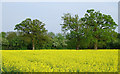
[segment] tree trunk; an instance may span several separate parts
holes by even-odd
[[[97,45],[98,40],[96,39],[94,46],[94,50],[95,48],[97,51],[98,46]]]
[[[97,49],[97,42],[98,44],[97,34],[95,37],[94,49],[98,50]],[[96,33],[97,29],[96,26],[94,30]]]
[[[32,43],[33,51],[35,49],[34,40],[32,38]]]
[[[95,42],[94,49],[98,50],[97,49],[97,44]]]
[[[76,48],[76,50],[79,50],[79,45],[77,45]]]

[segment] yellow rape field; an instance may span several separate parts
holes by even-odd
[[[2,71],[5,72],[117,72],[118,60],[118,50],[1,50],[2,52]]]
[[[2,52],[0,50],[0,72],[1,74],[2,62]],[[1,48],[0,47],[0,49],[1,49]]]

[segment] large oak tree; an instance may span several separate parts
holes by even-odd
[[[82,23],[86,25],[86,27],[85,28],[90,30],[86,32],[89,33],[89,37],[93,38],[92,39],[91,41],[92,41],[94,45],[94,49],[96,49],[99,47],[97,46],[102,46],[106,44],[106,42],[110,42],[112,39],[116,38],[117,34],[115,31],[115,30],[118,25],[116,24],[111,16],[111,15],[102,14],[100,11],[95,12],[97,11],[94,11],[94,9],[89,9],[91,10],[87,10],[87,12],[84,16],[84,17],[80,19],[85,23]]]
[[[72,46],[73,44],[76,48],[77,51],[81,45],[84,45],[87,40],[86,41],[86,37],[85,33],[86,29],[83,27],[85,26],[82,22],[78,15],[73,16],[69,13],[66,14],[65,13],[63,17],[62,15],[63,23],[60,25],[62,25],[62,29],[66,34],[67,32],[66,39],[67,37],[68,41],[73,43]]]
[[[38,37],[40,37],[41,35],[44,35],[44,33],[46,33],[47,31],[44,26],[46,25],[40,21],[36,19],[35,20],[32,20],[30,18],[28,18],[23,21],[15,26],[14,30],[17,30],[24,33],[24,35],[27,35],[28,36],[31,37],[32,40],[32,47],[33,47],[33,51],[35,49],[35,41],[37,41],[36,39],[39,39]],[[42,37],[43,37],[43,36]]]

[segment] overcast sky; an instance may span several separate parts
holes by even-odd
[[[97,11],[101,11],[102,13],[111,15],[115,22],[118,24],[118,2],[20,2],[22,3],[18,2],[3,2],[2,5],[2,31],[6,32],[10,31],[14,31],[14,29],[15,25],[21,22],[27,18],[31,18],[33,21],[33,19],[37,19],[45,23],[47,25],[45,26],[48,31],[48,32],[61,33],[61,28],[60,24],[64,21],[61,19],[61,15],[62,17],[64,13],[71,13],[73,15],[78,14],[80,18],[83,17],[86,12],[87,9],[95,9]]]

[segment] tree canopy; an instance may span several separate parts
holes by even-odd
[[[119,44],[120,38],[120,34],[116,32],[115,31],[115,30],[118,25],[114,22],[113,18],[109,15],[104,14],[99,11],[95,11],[94,9],[90,9],[89,11],[88,9],[83,17],[78,16],[78,14],[72,15],[69,13],[64,14],[61,18],[62,18],[63,22],[60,24],[62,27],[62,33],[60,33],[48,32],[45,27],[45,23],[42,22],[37,19],[32,20],[29,18],[27,18],[20,23],[15,25],[14,31],[15,30],[17,30],[17,32],[1,32],[0,35],[0,45],[2,45],[2,49],[8,50],[6,49],[12,50],[16,50],[37,49],[76,49],[109,49],[107,48],[111,49],[116,48],[116,49],[120,48],[120,42]]]
[[[99,47],[105,46],[104,45],[108,42],[109,42],[113,39],[117,37],[117,33],[115,31],[116,27],[118,26],[114,21],[110,15],[107,15],[103,14],[99,11],[95,12],[97,11],[94,11],[94,9],[89,9],[91,10],[87,10],[87,13],[85,13],[84,17],[80,18],[79,17],[77,14],[73,17],[70,13],[68,13],[63,16],[62,17],[63,21],[64,21],[62,25],[61,23],[62,27],[62,30],[67,33],[68,33],[67,38],[68,36],[68,39],[73,41],[76,47],[76,49],[79,49],[80,45],[89,45],[87,44],[92,43],[94,45],[94,49],[97,49],[99,45]],[[85,42],[87,43],[84,43]]]
[[[89,33],[89,34],[92,38],[91,42],[92,41],[94,45],[94,49],[97,49],[99,45],[102,46],[106,44],[106,42],[110,42],[112,39],[116,38],[117,34],[115,31],[116,27],[118,26],[114,21],[110,15],[107,15],[103,14],[99,11],[95,12],[97,11],[94,11],[94,9],[89,9],[91,10],[87,10],[87,12],[84,16],[84,17],[80,19],[84,22],[82,23],[87,26],[86,28],[90,30],[86,32]]]
[[[70,42],[74,42],[73,46],[74,44],[75,46],[78,51],[80,44],[80,42],[83,42],[83,40],[85,37],[84,29],[85,31],[84,26],[84,25],[81,20],[77,14],[73,17],[70,13],[66,13],[68,14],[64,14],[64,16],[62,16],[63,22],[64,23],[60,25],[62,25],[62,30],[65,32],[67,32],[67,37]]]
[[[32,41],[33,51],[35,48],[35,39],[39,38],[37,37],[41,35],[42,35],[47,32],[47,31],[44,26],[46,25],[40,21],[36,19],[32,21],[30,18],[27,18],[27,19],[23,21],[15,26],[14,30],[17,30],[24,33],[25,35],[29,35],[32,39]]]

